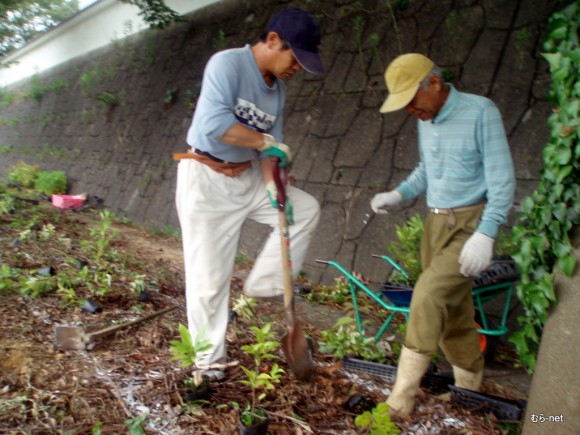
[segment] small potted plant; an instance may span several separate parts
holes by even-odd
[[[422,270],[420,251],[420,246],[424,231],[424,220],[418,215],[413,215],[403,226],[395,225],[397,240],[392,241],[387,248],[393,259],[401,268],[396,267],[390,278],[390,282],[413,286]]]
[[[207,377],[203,375],[203,371],[197,368],[197,361],[211,350],[212,346],[210,342],[204,338],[205,331],[202,329],[197,335],[194,342],[187,327],[183,324],[179,324],[179,332],[182,340],[170,340],[171,346],[172,360],[181,360],[181,367],[190,367],[194,369],[191,377],[187,378],[184,382],[186,389],[185,395],[188,400],[193,401],[206,400],[209,394],[209,383]]]
[[[238,381],[251,387],[251,400],[240,414],[239,422],[241,434],[245,435],[256,434],[265,434],[267,430],[269,419],[268,415],[265,409],[259,406],[261,401],[266,397],[266,391],[275,389],[274,385],[279,383],[284,372],[275,362],[268,371],[261,371],[262,362],[266,359],[272,359],[277,357],[273,353],[281,344],[273,339],[273,335],[270,331],[272,323],[267,323],[261,328],[254,326],[250,328],[254,333],[256,337],[253,344],[242,346],[244,353],[254,356],[255,370],[250,369],[243,366],[241,367],[248,379]]]

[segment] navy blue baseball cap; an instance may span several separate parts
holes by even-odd
[[[299,8],[288,8],[283,10],[273,17],[268,26],[268,31],[276,32],[280,37],[288,43],[301,67],[307,71],[314,74],[324,74],[325,70],[318,52],[318,47],[321,41],[321,32],[320,27],[315,18],[306,11]]]

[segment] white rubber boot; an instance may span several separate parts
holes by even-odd
[[[391,415],[402,417],[408,416],[413,410],[416,394],[422,378],[426,371],[430,363],[430,356],[417,353],[410,350],[403,346],[397,370],[396,380],[391,393],[387,401]]]
[[[455,380],[455,386],[476,392],[480,390],[483,374],[483,370],[476,372],[466,370],[459,367],[453,366],[453,372]]]

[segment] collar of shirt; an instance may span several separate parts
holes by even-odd
[[[458,102],[459,96],[458,92],[452,84],[446,84],[450,89],[450,91],[446,101],[441,109],[435,118],[433,119],[432,124],[438,124],[443,123],[453,111]]]

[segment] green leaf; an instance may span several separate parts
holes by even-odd
[[[550,38],[558,39],[562,39],[565,38],[567,31],[567,26],[563,25],[561,26],[556,28],[551,31],[549,35]]]
[[[571,63],[569,58],[565,57],[562,57],[560,63],[560,68],[556,70],[552,70],[552,76],[554,81],[563,81],[569,76],[571,72],[570,71]]]
[[[565,182],[574,169],[572,165],[567,165],[561,168],[557,178],[557,183],[561,183]],[[561,197],[563,192],[559,192],[555,190],[555,193]],[[571,154],[571,149],[570,151],[570,156]]]
[[[530,301],[531,305],[537,314],[539,314],[544,313],[549,305],[549,304],[544,293],[542,292],[535,292],[532,296],[531,294]]]
[[[561,147],[557,147],[554,152],[553,157],[556,163],[560,165],[565,165],[569,163],[572,157],[572,150],[569,148]]]
[[[362,428],[370,426],[372,421],[372,416],[370,411],[365,411],[364,413],[360,415],[355,418],[355,425]]]
[[[149,414],[145,413],[135,418],[127,419],[126,418],[125,423],[129,430],[131,435],[146,435],[146,434],[142,426],[143,421],[144,422],[148,415]]]
[[[334,325],[334,327],[337,327],[347,325],[354,323],[354,319],[350,317],[343,317],[339,319],[338,319]]]
[[[542,55],[548,62],[550,66],[551,70],[559,68],[561,62],[562,56],[562,54],[558,52],[554,53],[542,53]]]
[[[560,240],[563,235],[563,234],[560,222],[556,220],[552,220],[548,226],[552,240]]]
[[[576,259],[575,257],[570,255],[571,256],[564,257],[560,257],[558,261],[558,265],[560,269],[566,276],[571,277],[573,276],[576,265]]]
[[[178,327],[178,328],[183,344],[190,347],[193,347],[191,334],[186,326],[180,323]]]
[[[580,111],[580,99],[576,99],[572,101],[569,101],[567,105],[564,108],[565,112],[572,118],[577,118]]]
[[[567,209],[566,205],[562,203],[559,203],[554,206],[552,213],[555,218],[561,223],[564,223],[567,219]]]
[[[561,242],[557,241],[552,244],[555,255],[560,258],[569,256],[572,250],[572,247],[568,244]]]

